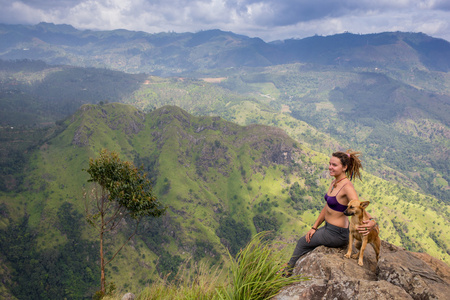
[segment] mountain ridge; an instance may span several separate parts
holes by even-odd
[[[49,23],[41,23],[33,26],[0,24],[0,59],[41,59],[51,64],[67,64],[88,67],[105,67],[134,73],[145,72],[157,75],[171,76],[214,68],[261,67],[298,62],[349,68],[362,67],[395,69],[396,68],[407,69],[412,66],[422,69],[447,72],[450,68],[450,42],[434,38],[421,33],[390,32],[362,35],[346,33],[329,36],[315,36],[302,39],[291,39],[268,43],[258,38],[252,38],[216,29],[189,33],[147,33],[140,31],[117,30],[107,31],[78,30],[69,25],[57,25]]]

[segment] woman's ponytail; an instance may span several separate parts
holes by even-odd
[[[352,180],[357,177],[357,178],[361,180],[361,175],[360,171],[362,167],[361,161],[359,157],[361,154],[361,152],[356,152],[350,149],[345,152],[338,151],[331,154],[335,157],[339,158],[343,166],[343,167],[347,167],[346,171],[345,172],[350,181],[351,180]]]

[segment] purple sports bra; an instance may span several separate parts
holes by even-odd
[[[335,196],[328,196],[327,193],[325,194],[324,198],[331,209],[336,211],[343,212],[347,209],[348,206],[340,204],[337,200],[337,196],[342,188],[348,183],[344,184]]]

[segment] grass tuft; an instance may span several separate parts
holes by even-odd
[[[283,277],[282,265],[280,260],[279,251],[275,249],[274,245],[268,242],[265,238],[268,232],[261,232],[253,237],[246,247],[240,251],[235,259],[231,258],[232,263],[231,268],[231,284],[227,287],[218,290],[219,299],[228,300],[258,300],[269,299],[277,295],[282,288],[295,282],[306,280],[308,278],[299,276]]]
[[[281,262],[282,258],[278,249],[266,239],[268,232],[261,232],[253,237],[246,247],[242,249],[235,258],[230,255],[231,266],[229,274],[223,274],[222,270],[217,267],[212,269],[205,263],[189,267],[189,262],[185,263],[176,276],[174,281],[168,281],[167,277],[145,288],[136,299],[143,300],[260,300],[269,299],[277,295],[282,288],[299,281],[309,280],[305,277],[297,276],[283,277],[283,266]],[[122,299],[118,296],[104,299]]]
[[[217,287],[223,282],[222,270],[217,267],[212,269],[208,267],[206,263],[201,263],[190,268],[186,267],[189,265],[187,261],[180,270],[173,281],[168,281],[167,278],[163,279],[149,287],[145,288],[138,298],[141,300],[164,300],[168,299],[179,300],[202,300],[217,299],[216,292]]]

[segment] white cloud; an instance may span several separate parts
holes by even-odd
[[[3,0],[4,1],[0,1],[0,7],[2,7],[0,14],[0,23],[25,23],[27,24],[32,23],[37,23],[41,21],[45,16],[44,12],[40,12],[19,1],[8,2]]]
[[[20,0],[0,0],[0,23],[35,24],[42,21],[60,24],[70,24],[79,29],[89,29],[110,30],[119,28],[152,32],[172,31],[179,32],[192,32],[209,29],[220,29],[254,37],[258,36],[268,41],[277,39],[300,38],[316,34],[328,35],[347,31],[357,33],[373,33],[387,31],[419,31],[450,40],[450,0],[381,0],[377,1],[369,0],[248,0]]]

